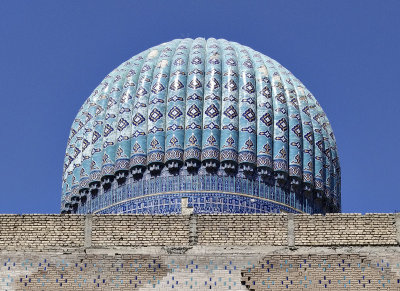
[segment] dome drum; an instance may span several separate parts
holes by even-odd
[[[227,179],[239,188],[231,188],[232,193],[246,189],[254,189],[240,192],[244,195],[261,195],[262,189],[269,189],[265,196],[272,195],[273,201],[287,205],[288,201],[279,202],[279,195],[298,201],[293,204],[298,211],[322,212],[326,210],[340,211],[340,169],[334,135],[326,115],[312,94],[287,70],[275,61],[245,46],[224,40],[198,38],[171,41],[145,51],[122,64],[104,79],[83,105],[73,123],[66,151],[63,179],[62,211],[69,212],[80,211],[101,196],[121,188],[139,185],[157,185],[169,177],[188,177],[188,181],[199,178],[200,187],[194,195],[200,199],[207,189],[207,179]],[[212,191],[230,194],[214,185]],[[150,192],[144,188],[135,188],[144,195]],[[165,191],[173,195],[181,193],[180,187],[175,192]],[[271,207],[261,201],[258,207]],[[246,186],[236,183],[243,180]],[[247,188],[249,184],[259,185]],[[260,199],[271,199],[256,196]]]

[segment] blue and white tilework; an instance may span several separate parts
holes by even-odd
[[[157,183],[168,177],[183,179],[230,179],[243,180],[258,186],[249,192],[233,190],[225,191],[205,190],[200,187],[192,190],[159,191],[152,194],[151,199],[161,199],[161,195],[178,195],[213,199],[223,194],[226,199],[255,200],[262,212],[290,211],[314,213],[319,212],[340,211],[340,168],[334,134],[324,111],[311,93],[286,69],[272,59],[243,45],[221,39],[177,39],[151,48],[131,58],[107,75],[82,106],[73,123],[68,141],[64,163],[61,210],[67,212],[84,212],[100,211],[90,203],[101,203],[103,209],[110,207],[120,209],[121,201],[112,201],[107,205],[103,205],[109,193],[125,187],[136,193],[136,199],[152,202],[145,192],[137,190],[136,185]],[[104,180],[111,181],[122,173],[127,180],[125,184],[113,182],[111,189],[98,189]],[[260,187],[269,188],[274,193],[283,192],[285,197],[294,197],[295,203],[287,203],[292,198],[278,199],[276,194],[266,198]],[[211,208],[197,208],[197,212],[220,212],[214,204]],[[254,212],[249,208],[237,208],[239,212]],[[223,207],[221,212],[236,212],[231,209]],[[150,207],[147,212],[160,211]],[[89,192],[97,188],[98,195]]]

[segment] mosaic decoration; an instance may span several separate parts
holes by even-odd
[[[299,80],[277,62],[245,46],[224,40],[198,38],[194,39],[177,39],[149,49],[123,63],[106,77],[83,104],[72,125],[65,156],[62,189],[62,212],[81,212],[97,193],[109,193],[102,186],[115,189],[127,182],[129,188],[141,182],[152,183],[155,177],[188,176],[233,177],[263,184],[286,193],[294,193],[299,197],[308,197],[311,205],[292,205],[295,211],[314,212],[341,211],[340,168],[334,135],[326,115],[314,97]],[[116,205],[117,201],[112,201],[108,206]],[[238,192],[238,194],[253,195],[249,193]]]
[[[375,290],[396,290],[400,289],[399,262],[394,258],[390,259],[367,255],[353,254],[273,255],[267,255],[260,258],[254,255],[235,255],[231,257],[211,255],[199,255],[195,256],[126,254],[112,256],[108,255],[53,255],[45,253],[41,255],[29,254],[18,257],[8,257],[4,255],[0,257],[0,284],[1,290],[9,291],[14,290],[220,290]]]
[[[180,202],[182,197],[189,197],[189,205],[194,207],[195,213],[278,213],[282,211],[296,213],[300,212],[311,213],[317,213],[322,211],[321,204],[315,203],[312,197],[284,190],[280,187],[268,185],[259,179],[257,181],[230,176],[224,177],[219,177],[215,175],[195,175],[197,176],[159,177],[137,181],[131,181],[121,186],[116,186],[93,197],[89,196],[85,202],[80,205],[77,212],[81,214],[92,213],[153,213],[160,214],[177,213],[181,212]]]

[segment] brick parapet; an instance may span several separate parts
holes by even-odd
[[[84,247],[84,215],[50,215],[38,214],[20,215],[4,214],[0,216],[0,250],[13,250],[18,251],[22,250],[33,251],[42,251],[61,250],[66,251]]]
[[[398,246],[400,242],[400,214],[335,214],[319,215],[267,214],[173,215],[166,216],[156,215],[41,215],[28,214],[30,215],[0,215],[0,251],[57,251],[66,252],[78,249],[105,249],[129,247],[134,248],[149,246],[168,247],[217,246],[277,246],[293,248],[297,247],[318,246]]]
[[[185,246],[189,244],[189,217],[186,215],[169,215],[165,216],[159,215],[133,215],[128,214],[124,215],[94,215],[92,225],[92,247],[123,247],[146,246]]]
[[[348,246],[371,245],[398,245],[397,238],[397,233],[394,214],[357,214],[344,213],[340,214],[312,215],[296,215],[294,220],[295,224],[295,236],[296,246]]]

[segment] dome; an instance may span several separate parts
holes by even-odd
[[[218,213],[291,212],[320,213],[340,211],[340,170],[334,134],[326,115],[312,94],[286,69],[274,60],[245,46],[224,39],[177,39],[151,48],[129,59],[106,76],[81,107],[72,125],[66,151],[63,174],[61,211],[65,213],[178,213],[181,209],[181,199],[186,197],[196,213]]]

